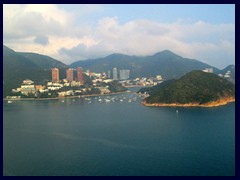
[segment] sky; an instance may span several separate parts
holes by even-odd
[[[33,52],[50,56],[66,64],[70,64],[76,61],[104,57],[113,53],[120,53],[129,55],[144,56],[152,55],[156,53],[167,49],[183,57],[196,59],[213,66],[222,69],[228,65],[235,64],[235,5],[227,4],[218,5],[214,4],[201,5],[197,4],[186,5],[158,4],[98,4],[94,5],[90,4],[46,4],[27,4],[23,5],[3,4],[3,44],[18,52]]]

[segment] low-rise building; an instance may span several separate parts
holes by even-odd
[[[30,85],[34,83],[35,82],[29,79],[25,79],[25,81],[24,79],[22,84],[26,85]]]
[[[33,94],[36,93],[36,89],[35,89],[34,85],[30,84],[32,85],[28,85],[24,84],[22,85],[21,86],[21,94],[27,95],[31,93]]]
[[[103,80],[104,83],[108,83],[113,81],[113,79],[107,79]]]
[[[204,68],[206,69],[202,70],[203,72],[212,73],[213,73],[213,68]]]
[[[73,90],[68,90],[70,91],[66,91],[58,92],[58,96],[60,97],[71,96],[69,95],[74,95],[74,94]]]
[[[36,91],[44,90],[45,88],[45,86],[41,85],[36,85],[35,87]]]
[[[71,84],[71,86],[81,86],[83,84],[80,82],[72,81]]]
[[[104,86],[106,87],[97,87],[101,92],[101,94],[106,94],[110,93],[110,92],[109,88],[108,90],[109,86]]]

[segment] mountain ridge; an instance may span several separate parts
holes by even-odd
[[[77,66],[81,66],[85,69],[89,69],[90,71],[99,72],[106,72],[113,69],[115,66],[119,69],[130,69],[130,74],[131,78],[134,78],[142,76],[147,77],[151,77],[160,74],[166,79],[178,78],[188,72],[195,70],[201,70],[207,68],[213,68],[215,73],[217,73],[221,70],[212,66],[202,62],[194,59],[184,58],[174,53],[169,50],[165,50],[160,52],[159,52],[149,56],[131,56],[123,54],[116,53],[102,58],[91,59],[83,61],[77,61],[71,64],[70,63],[70,67],[76,68]]]
[[[64,68],[68,67],[68,66],[60,61],[57,60],[49,56],[44,55],[36,53],[30,52],[15,52],[27,58],[32,62],[36,64],[40,67],[44,69],[49,69],[55,67],[60,68]]]

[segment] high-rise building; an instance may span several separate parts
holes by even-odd
[[[59,69],[57,68],[52,68],[52,82],[59,82]]]
[[[120,80],[124,80],[129,79],[130,74],[130,70],[120,70]]]
[[[66,70],[66,77],[68,81],[68,82],[72,82],[73,80],[73,70],[74,69],[70,68]]]
[[[113,79],[116,80],[118,79],[117,68],[113,68]]]
[[[111,73],[109,69],[108,72],[108,78],[111,78]]]
[[[82,68],[81,67],[77,67],[77,81],[81,83],[82,85],[84,83],[82,71]]]

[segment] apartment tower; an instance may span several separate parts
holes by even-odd
[[[57,68],[52,68],[52,82],[57,83],[55,82],[59,82],[59,69]]]

